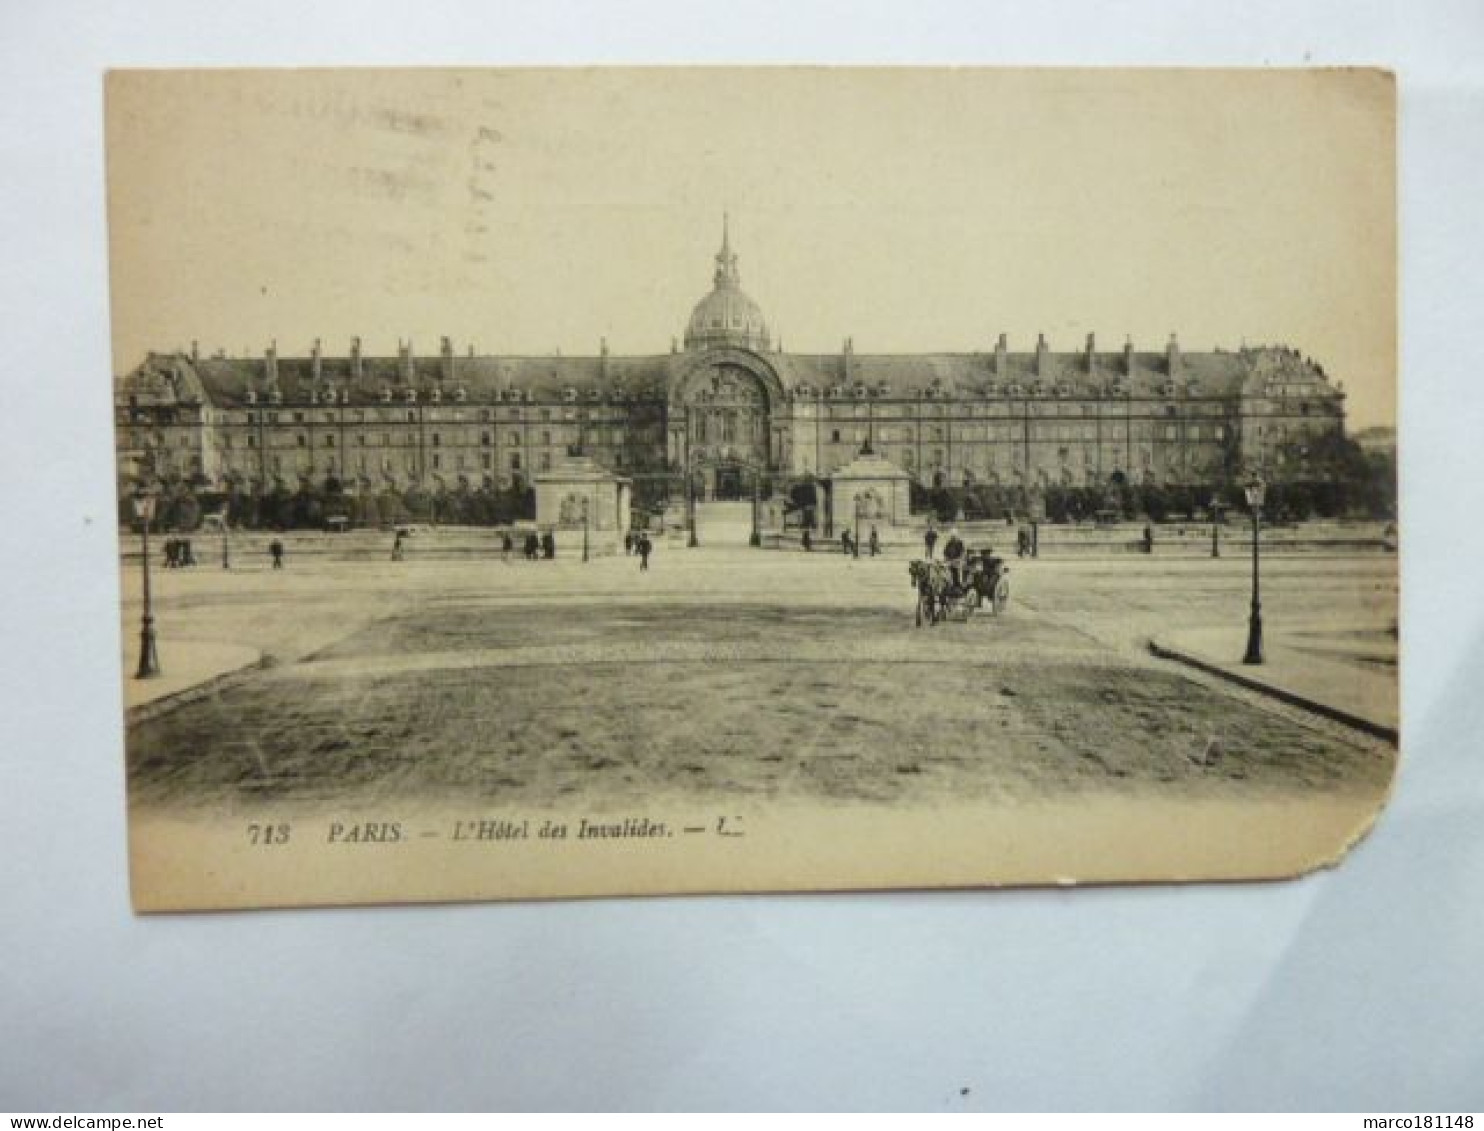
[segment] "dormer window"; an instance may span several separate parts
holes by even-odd
[[[281,391],[275,389],[270,392],[270,399],[273,404],[281,404],[283,399]]]
[[[409,388],[404,391],[404,399],[406,403],[416,403],[417,399],[417,389]]]
[[[390,403],[393,399],[393,390],[389,387],[384,387],[381,392],[381,399],[382,403]]]
[[[855,398],[860,399],[865,398],[867,394],[867,390],[864,385],[859,383],[854,386],[853,390]]]
[[[563,391],[563,399],[568,403],[574,403],[578,398],[578,391],[572,387],[566,387]]]
[[[254,406],[257,402],[257,392],[251,389],[247,391],[247,403]],[[137,407],[137,398],[131,398],[131,407]]]
[[[876,394],[880,397],[886,397],[890,395],[891,391],[891,386],[889,382],[882,381],[877,387]]]
[[[431,399],[434,404],[441,403],[442,393],[441,389],[435,387],[431,392]]]
[[[595,403],[600,401],[602,396],[601,391],[595,388],[588,391],[588,400]]]

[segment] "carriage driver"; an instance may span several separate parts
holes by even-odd
[[[960,591],[964,588],[964,575],[966,548],[955,527],[950,533],[943,550],[943,559],[948,567],[953,588]]]

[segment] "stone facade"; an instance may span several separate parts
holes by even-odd
[[[512,357],[457,353],[447,337],[429,358],[400,342],[396,357],[363,356],[358,338],[342,356],[326,356],[317,340],[305,357],[280,357],[274,344],[259,358],[205,357],[197,350],[152,354],[115,385],[120,491],[149,476],[193,480],[203,487],[262,491],[335,477],[348,490],[527,486],[575,447],[609,470],[640,483],[676,480],[689,470],[700,498],[750,498],[754,476],[774,491],[795,478],[831,476],[868,446],[925,487],[999,483],[1034,490],[1115,482],[1197,486],[1230,479],[1246,468],[1270,468],[1280,454],[1321,433],[1344,431],[1344,395],[1317,364],[1287,346],[1186,352],[1173,335],[1161,350],[1100,350],[1091,334],[1076,352],[1053,352],[1043,335],[1031,351],[1011,351],[1005,334],[983,352],[903,355],[857,354],[849,338],[836,353],[786,353],[775,344],[758,306],[741,291],[736,257],[724,235],[711,291],[694,307],[681,343],[656,356],[611,356],[605,343],[595,356]]]
[[[630,503],[630,481],[603,468],[587,456],[564,456],[553,469],[535,476],[536,522],[539,527],[584,533],[591,552],[597,555],[615,553],[629,527]]]

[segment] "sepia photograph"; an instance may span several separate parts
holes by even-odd
[[[105,89],[124,743],[133,905],[141,911],[615,895],[1277,879],[1336,865],[1378,819],[1399,764],[1396,85],[1382,70],[699,68],[112,71]]]

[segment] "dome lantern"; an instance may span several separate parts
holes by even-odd
[[[757,349],[769,349],[770,341],[766,324],[758,305],[741,290],[736,255],[730,248],[728,218],[724,215],[722,247],[715,257],[717,266],[713,279],[713,290],[699,301],[692,311],[685,335],[684,346],[687,351],[733,346]]]

